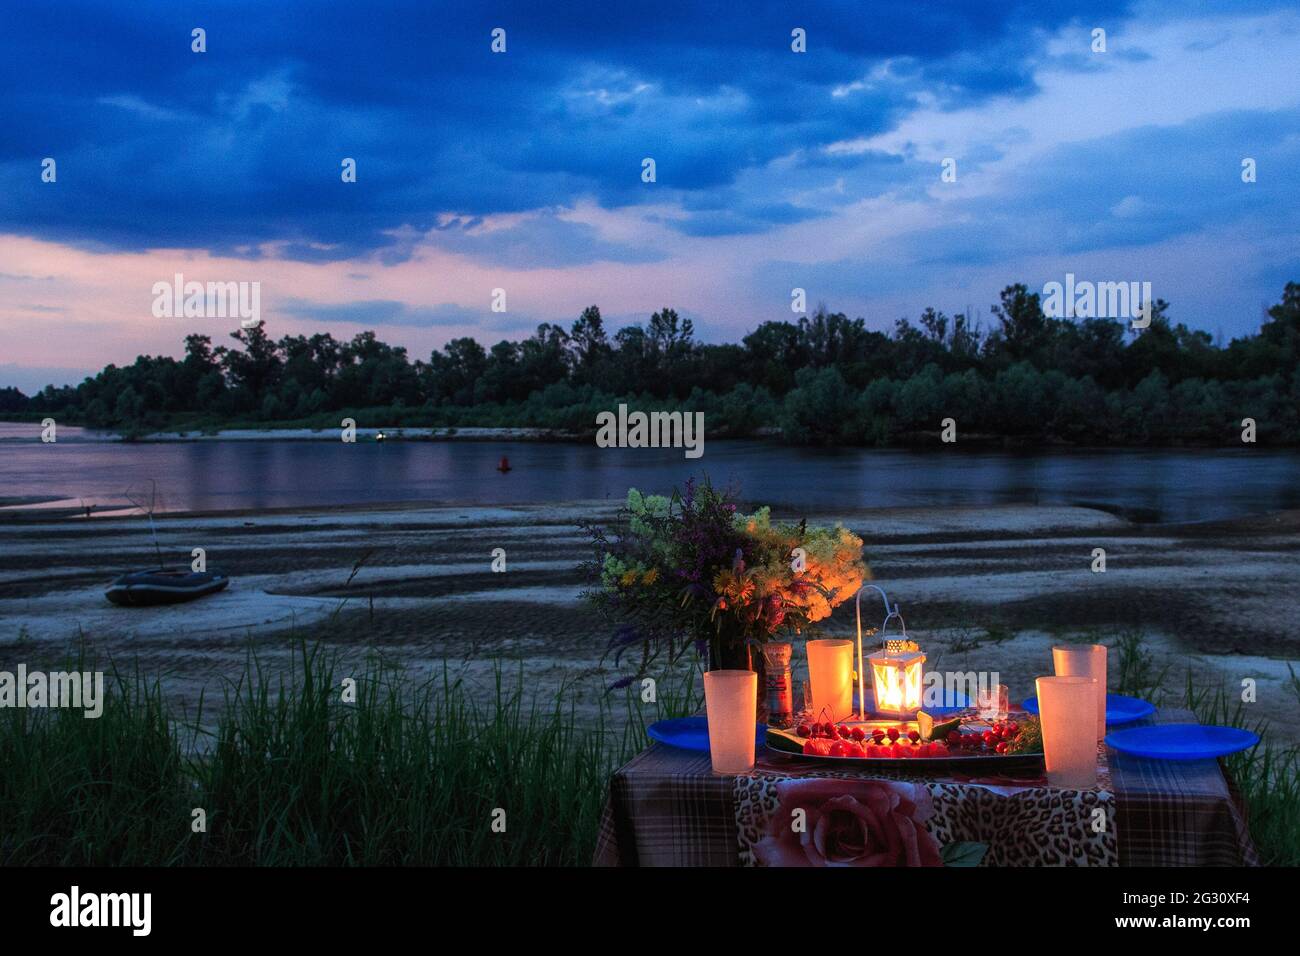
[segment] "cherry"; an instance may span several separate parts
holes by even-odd
[[[1009,747],[1007,741],[1000,741],[996,746],[995,751],[1000,754],[1004,754],[1008,752]]]
[[[914,743],[920,741],[920,735],[919,731],[915,730],[910,730],[907,735],[910,740]]]
[[[991,731],[985,731],[982,737],[984,743],[992,747],[998,740],[997,735]]]
[[[812,731],[810,727],[807,723],[800,723],[796,729],[796,734],[800,737],[807,738],[812,736]]]
[[[862,727],[854,727],[851,732],[852,739],[856,742],[860,743],[865,739],[866,734]]]
[[[962,735],[956,730],[951,730],[945,737],[949,745],[960,745]]]
[[[891,727],[885,732],[891,741],[898,741],[900,734],[898,728],[894,727]]]

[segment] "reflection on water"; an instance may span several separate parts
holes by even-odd
[[[745,499],[819,511],[865,507],[1008,504],[1095,504],[1165,521],[1205,520],[1300,506],[1300,453],[1256,449],[1062,452],[1036,454],[956,450],[808,449],[751,441],[708,441],[703,459],[687,461],[679,449],[598,449],[594,445],[515,442],[424,442],[244,441],[132,444],[86,440],[73,429],[61,429],[58,444],[40,444],[35,426],[0,425],[0,499],[59,498],[99,505],[121,504],[124,492],[155,480],[165,510],[214,510],[408,501],[485,504],[556,502],[590,498],[622,498],[629,486],[665,492],[693,475],[707,474],[717,484],[736,483]],[[506,475],[495,469],[504,454],[515,468]]]

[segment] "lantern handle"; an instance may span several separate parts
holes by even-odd
[[[855,604],[857,639],[857,659],[859,715],[861,719],[866,719],[865,697],[865,661],[862,644],[861,607],[861,595],[863,590],[870,589],[876,591],[882,596],[886,614],[881,630],[882,634],[887,628],[889,621],[895,617],[899,620],[904,638],[906,638],[905,624],[896,604],[891,608],[887,593],[877,585],[864,583],[857,591],[855,597]]]
[[[903,618],[896,605],[895,607],[886,618],[881,627],[882,641],[884,641],[884,635],[887,630],[890,620],[895,618],[899,621],[902,638],[906,639],[907,635],[905,623]]]
[[[861,594],[863,590],[870,589],[875,590],[881,595],[886,614],[881,630],[883,634],[891,619],[896,618],[900,621],[900,626],[905,638],[906,634],[905,624],[896,602],[891,608],[886,592],[878,586],[873,584],[863,584],[856,593],[855,600],[856,619],[859,644],[861,640]]]

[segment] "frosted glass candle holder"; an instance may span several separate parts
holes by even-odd
[[[1037,677],[1036,687],[1039,706],[1047,779],[1052,786],[1074,788],[1090,788],[1096,786],[1097,768],[1097,742],[1095,736],[1095,680],[1087,677],[1058,677]]]
[[[725,774],[746,773],[755,765],[757,672],[748,670],[711,670],[704,673],[704,685],[711,760],[714,772]]]
[[[853,716],[853,680],[854,646],[852,641],[827,639],[807,641],[806,647],[812,696],[812,710],[813,720],[819,722],[840,722]]]
[[[1059,677],[1085,677],[1095,679],[1096,735],[1097,741],[1105,737],[1106,729],[1107,658],[1107,648],[1101,644],[1056,646],[1052,648],[1055,675]]]

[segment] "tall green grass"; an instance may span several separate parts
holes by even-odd
[[[106,675],[104,711],[99,718],[87,719],[80,710],[0,709],[0,864],[56,864],[121,865],[133,861],[158,865],[184,861],[184,841],[175,835],[188,828],[187,766],[175,739],[158,684],[147,682],[138,671]],[[67,669],[88,669],[83,659],[69,665]]]
[[[523,675],[499,668],[485,696],[444,669],[434,679],[418,682],[372,658],[360,675],[317,647],[298,644],[292,669],[272,674],[251,650],[242,675],[225,688],[219,714],[179,719],[165,711],[160,686],[137,673],[114,676],[102,718],[87,721],[79,711],[5,710],[0,721],[0,864],[231,865],[584,865],[590,862],[610,774],[645,745],[648,721],[693,712],[699,705],[693,673],[661,679],[659,701],[647,705],[629,691],[624,721],[614,720],[617,699],[606,699],[594,718],[580,718],[563,689],[546,703],[527,697]],[[192,832],[195,808],[206,813],[206,832]],[[356,677],[355,702],[343,700],[346,677]]]
[[[159,683],[136,670],[109,670],[103,716],[86,720],[78,710],[0,709],[0,865],[585,865],[590,861],[611,772],[644,747],[649,721],[698,712],[703,697],[693,669],[659,677],[656,702],[642,702],[640,684],[603,700],[593,717],[579,715],[568,686],[543,700],[529,695],[524,672],[497,667],[487,690],[470,685],[447,666],[421,682],[373,657],[358,669],[318,646],[297,641],[291,666],[269,668],[250,647],[242,673],[222,688],[222,707],[178,715],[168,709]],[[1141,634],[1124,634],[1116,644],[1117,691],[1192,709],[1203,723],[1245,727],[1261,734],[1260,746],[1225,759],[1225,767],[1243,799],[1254,839],[1266,864],[1300,866],[1300,755],[1270,739],[1267,727],[1222,686],[1170,687],[1144,648]],[[344,678],[356,678],[356,701],[344,702]],[[206,813],[206,833],[192,831],[196,807]],[[495,810],[504,810],[505,833],[492,831]],[[92,669],[83,658],[66,669]]]

